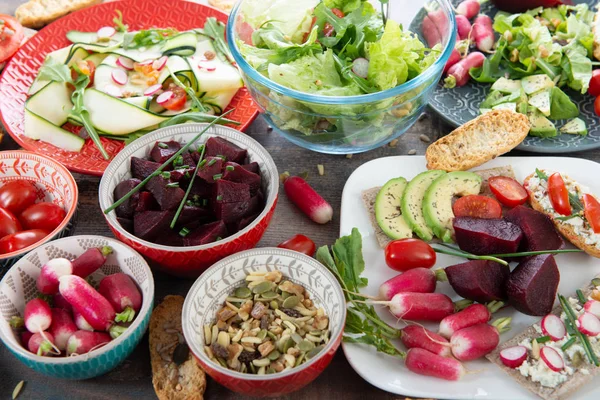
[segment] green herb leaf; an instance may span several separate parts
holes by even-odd
[[[115,11],[117,15],[118,16],[113,18],[113,22],[115,25],[115,29],[119,32],[123,32],[123,33],[127,32],[128,28],[128,25],[124,24],[123,21],[123,16],[121,11],[119,10],[115,10]]]
[[[223,57],[231,63],[234,64],[235,62],[227,44],[225,40],[225,25],[214,17],[210,17],[206,19],[204,27],[204,34],[210,36],[213,40],[213,44],[219,55]]]
[[[150,47],[158,44],[180,33],[175,28],[169,28],[167,29],[156,29],[142,30],[138,32],[127,33],[125,34],[122,46],[126,49],[132,49],[142,47]]]
[[[538,178],[542,180],[546,180],[547,181],[549,177],[548,176],[547,174],[546,174],[542,171],[536,168],[535,172]]]
[[[41,68],[38,74],[38,80],[45,80],[68,83],[72,82],[71,77],[71,71],[68,66],[58,61],[51,57],[48,57]]]
[[[160,128],[176,125],[188,122],[204,123],[211,122],[217,119],[218,116],[213,115],[202,112],[186,112],[188,113],[179,114],[172,117],[166,120],[161,122],[159,125]],[[221,124],[227,124],[240,125],[240,122],[226,118],[222,118],[216,123]]]

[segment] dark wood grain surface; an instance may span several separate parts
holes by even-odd
[[[334,243],[339,233],[339,214],[342,191],[347,178],[358,167],[368,161],[381,157],[408,154],[412,149],[422,156],[427,146],[426,139],[434,140],[441,135],[448,133],[452,129],[428,111],[407,133],[402,136],[395,147],[386,146],[367,153],[355,155],[351,158],[314,153],[291,144],[270,130],[260,116],[247,133],[256,139],[271,153],[280,172],[288,171],[294,175],[308,171],[310,184],[330,202],[335,212],[333,221],[323,226],[313,223],[287,200],[282,190],[274,217],[259,246],[274,246],[294,234],[301,233],[310,237],[319,245]],[[134,353],[121,365],[105,376],[85,381],[67,381],[49,378],[30,370],[14,358],[4,346],[0,346],[0,398],[9,398],[16,384],[23,379],[27,384],[18,399],[155,399],[151,381],[147,334]],[[370,385],[354,372],[340,349],[330,366],[314,382],[303,389],[284,398],[289,399],[345,399],[398,399],[403,397],[386,393]],[[88,234],[112,236],[98,205],[98,192],[99,178],[75,174],[80,193],[79,215],[74,235]],[[194,281],[179,280],[155,271],[156,303],[167,294],[185,295]],[[243,398],[210,380],[204,397],[208,399],[230,400]],[[0,13],[12,14],[20,0],[1,0]],[[600,150],[566,155],[600,161]],[[9,136],[5,135],[0,151],[18,148]],[[318,175],[317,164],[323,164],[325,172],[323,176]],[[514,151],[511,155],[534,155]]]

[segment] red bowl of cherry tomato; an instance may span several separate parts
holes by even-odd
[[[45,156],[23,151],[2,151],[0,155],[0,267],[3,271],[14,264],[19,258],[38,246],[51,240],[69,235],[73,227],[78,199],[78,190],[76,182],[70,172],[59,163]]]

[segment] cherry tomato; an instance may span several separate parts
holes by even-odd
[[[469,195],[460,198],[455,202],[452,208],[455,216],[458,217],[467,217],[491,219],[497,218],[501,218],[502,214],[502,209],[500,203],[494,199],[490,197],[479,195]]]
[[[185,90],[177,85],[171,84],[168,89],[173,92],[173,96],[165,103],[161,105],[168,110],[176,111],[181,110],[185,106],[186,100],[186,94]]]
[[[13,234],[23,229],[21,224],[17,218],[9,211],[5,209],[0,207],[0,238],[8,235]]]
[[[582,197],[584,208],[584,214],[586,219],[592,228],[595,233],[600,233],[600,203],[595,197],[590,194],[584,194]]]
[[[600,116],[600,95],[598,98],[597,96],[594,102],[594,111],[597,116]]]
[[[59,226],[66,216],[66,212],[59,206],[53,203],[44,202],[32,205],[23,211],[19,218],[25,229],[40,229],[51,232]]]
[[[519,182],[512,178],[503,176],[497,176],[489,178],[488,183],[492,192],[499,202],[509,207],[514,207],[525,203],[529,197],[527,191]]]
[[[238,21],[236,25],[237,29],[237,32],[239,39],[249,45],[253,45],[252,36],[254,30],[251,25],[244,21],[241,21],[241,15],[238,16]]]
[[[0,239],[0,254],[5,254],[20,250],[29,246],[45,238],[48,234],[47,232],[39,229],[35,229],[33,230],[27,230],[15,233],[4,237]]]
[[[345,15],[343,11],[337,8],[332,8],[331,10],[333,14],[334,14],[339,18],[344,18]]]
[[[37,192],[36,188],[32,182],[25,180],[19,180],[17,181],[11,181],[0,187],[0,206],[6,209],[16,215],[20,214],[23,210],[36,202]]]
[[[24,33],[22,25],[12,17],[4,14],[0,14],[0,19],[4,23],[0,25],[0,64],[6,61],[16,53],[23,41]]]
[[[277,247],[292,250],[311,256],[315,253],[316,249],[315,243],[311,239],[306,236],[301,234],[298,234],[279,244]]]
[[[548,190],[550,201],[555,211],[560,214],[566,216],[571,215],[571,206],[570,206],[568,190],[566,186],[560,173],[553,173],[548,179]]]
[[[596,97],[600,96],[600,69],[595,69],[597,70],[593,70],[591,80],[590,78],[588,93],[593,96]]]
[[[419,239],[403,239],[390,242],[385,249],[385,258],[387,266],[397,271],[406,271],[415,268],[430,268],[436,263],[436,253],[430,245]]]
[[[71,70],[71,76],[72,80],[76,80],[80,74],[88,75],[90,79],[87,88],[91,87],[93,84],[95,76],[95,72],[96,68],[95,64],[91,61],[87,60],[80,60]],[[73,85],[69,85],[73,88],[74,89]]]
[[[329,22],[325,22],[323,28],[323,35],[327,37],[329,37],[333,35],[335,29],[334,28]],[[332,8],[331,10],[333,14],[334,14],[339,18],[344,18],[345,14],[341,10],[336,8]]]
[[[307,40],[315,24],[317,19],[316,16],[313,16],[312,20],[311,25],[308,31],[304,33],[302,43],[305,43]]]

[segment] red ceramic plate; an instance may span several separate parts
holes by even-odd
[[[69,30],[95,31],[103,26],[112,26],[117,9],[122,12],[124,21],[132,31],[152,27],[172,27],[182,31],[203,26],[207,17],[214,17],[223,22],[227,22],[227,15],[211,7],[186,1],[164,0],[127,0],[106,3],[85,9],[66,16],[47,26],[27,42],[15,55],[5,69],[0,79],[0,113],[4,126],[17,143],[24,148],[50,157],[62,163],[70,170],[86,174],[101,176],[110,161],[103,158],[89,138],[80,153],[64,151],[44,142],[31,140],[23,135],[24,109],[27,92],[47,54],[70,44],[65,35]],[[258,114],[258,110],[246,89],[241,88],[231,102],[230,107],[236,110],[227,117],[242,123],[234,129],[245,130]],[[104,138],[101,140],[112,159],[123,147],[123,142]]]

